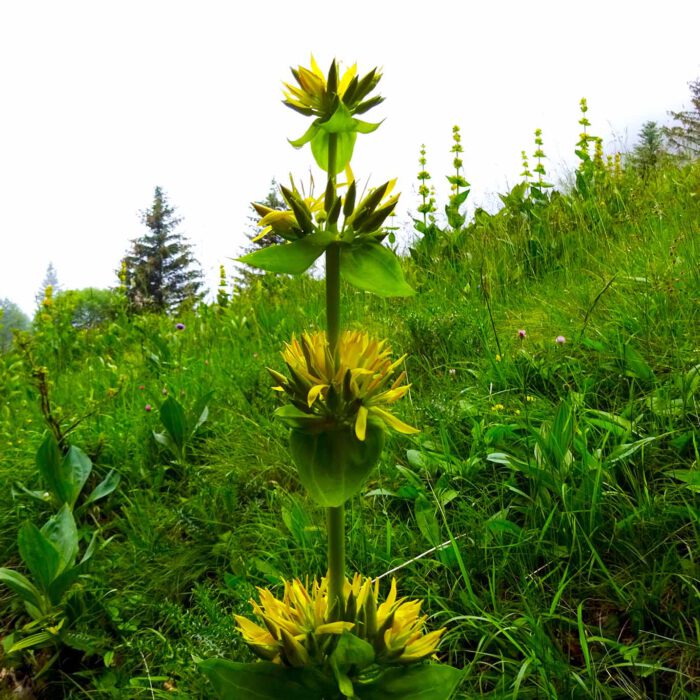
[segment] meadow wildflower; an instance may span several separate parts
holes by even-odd
[[[433,656],[445,628],[429,632],[425,631],[426,616],[421,614],[422,601],[397,598],[396,579],[392,580],[389,593],[384,601],[379,602],[379,582],[355,574],[352,580],[344,580],[345,613],[341,620],[329,621],[333,612],[329,609],[328,582],[326,577],[304,584],[298,579],[284,582],[284,596],[278,600],[268,589],[258,588],[260,603],[251,600],[253,611],[263,624],[258,624],[238,614],[235,618],[239,632],[257,655],[285,666],[298,667],[310,665],[323,665],[333,648],[332,637],[348,631],[372,645],[376,662],[397,664],[412,663]]]
[[[556,344],[561,345],[562,345],[566,343],[566,339],[565,336],[561,335],[558,335],[555,340]]]
[[[150,404],[146,404],[144,408],[144,409],[146,412],[150,412],[152,411],[152,407]]]
[[[386,341],[373,339],[366,332],[346,331],[341,334],[335,356],[331,354],[325,332],[303,333],[300,340],[294,338],[286,346],[282,354],[291,375],[289,379],[275,370],[268,369],[279,385],[274,389],[286,393],[291,399],[294,411],[281,409],[276,413],[292,427],[323,430],[344,425],[351,426],[360,442],[365,439],[368,423],[379,424],[403,434],[418,433],[417,429],[403,422],[387,410],[388,406],[396,402],[409,391],[410,384],[403,384],[407,374],[403,371],[394,377],[395,370],[403,363],[405,355],[392,362]]]
[[[518,332],[518,336],[521,340],[525,338],[526,336],[526,330],[524,329],[519,329]]]
[[[335,60],[331,65],[326,77],[313,57],[311,56],[310,67],[299,66],[291,71],[298,85],[284,83],[284,104],[306,116],[314,116],[322,119],[332,117],[340,101],[351,114],[362,114],[383,100],[379,96],[365,100],[369,93],[374,89],[381,78],[381,74],[375,69],[358,79],[356,63],[351,66],[340,75]]]
[[[175,330],[181,331],[185,330],[185,324],[181,323],[177,323],[175,327],[177,329]]]

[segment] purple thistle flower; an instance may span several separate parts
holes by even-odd
[[[526,336],[526,330],[523,329],[519,329],[518,332],[518,336],[521,340],[525,338]]]
[[[180,323],[177,323],[175,327],[178,331],[182,331],[185,329],[185,325],[183,323],[179,322]]]
[[[555,341],[558,345],[562,345],[566,343],[566,338],[562,335],[560,335],[556,337]]]
[[[152,407],[150,404],[146,404],[144,408],[146,412],[150,412],[152,411]]]

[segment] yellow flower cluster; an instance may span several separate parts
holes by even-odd
[[[282,353],[290,373],[291,379],[272,369],[268,369],[279,384],[275,390],[287,393],[297,411],[293,414],[279,410],[278,415],[294,427],[305,427],[312,430],[328,429],[340,425],[351,425],[358,440],[365,441],[368,421],[372,421],[405,434],[418,433],[417,429],[405,423],[389,412],[385,407],[396,402],[408,392],[411,384],[403,384],[407,373],[402,372],[395,378],[394,373],[406,356],[392,362],[391,351],[385,340],[377,340],[362,332],[345,330],[340,336],[335,355],[331,353],[325,332],[303,333],[299,341],[295,336]]]
[[[425,633],[426,616],[420,614],[422,601],[397,598],[396,579],[392,580],[390,591],[385,600],[379,604],[379,584],[356,573],[351,582],[346,579],[344,593],[346,601],[344,619],[330,622],[331,612],[328,608],[328,583],[326,578],[313,581],[311,587],[297,579],[284,582],[284,598],[278,599],[267,589],[259,589],[260,603],[251,600],[254,612],[262,622],[262,626],[240,615],[235,616],[239,631],[255,653],[263,658],[291,667],[322,665],[333,648],[333,636],[349,632],[373,645],[376,663],[406,664],[422,660],[434,654],[445,628]]]
[[[362,77],[358,77],[356,63],[346,70],[341,75],[334,60],[326,77],[312,55],[309,68],[299,66],[291,71],[298,85],[284,82],[284,104],[306,116],[314,116],[320,118],[329,118],[337,107],[338,101],[342,101],[346,108],[353,114],[361,114],[382,101],[381,97],[365,99],[376,86],[381,78],[381,73],[375,69]]]

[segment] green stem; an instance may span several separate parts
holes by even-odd
[[[344,528],[345,508],[341,506],[327,508],[328,558],[328,604],[334,619],[341,619],[344,614],[345,550],[345,532]],[[326,251],[326,308],[327,336],[332,356],[336,355],[340,329],[340,248],[336,245],[331,245]],[[337,136],[331,133],[329,141],[328,168],[328,180],[335,185],[336,154],[337,150]]]
[[[326,309],[327,335],[330,348],[331,354],[335,355],[340,332],[340,248],[336,245],[332,245],[325,251],[326,267]]]
[[[334,620],[342,619],[344,611],[345,555],[345,531],[344,527],[345,513],[345,506],[341,505],[337,507],[328,507],[327,512],[328,556],[328,605]],[[337,610],[335,607],[337,602]]]

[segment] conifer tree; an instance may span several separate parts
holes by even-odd
[[[177,309],[184,304],[193,304],[202,298],[202,272],[191,250],[191,245],[182,234],[174,231],[183,220],[175,215],[175,209],[168,202],[165,194],[160,187],[156,187],[152,206],[141,213],[142,222],[148,229],[148,233],[132,242],[132,250],[124,257],[121,275],[127,298],[133,311],[169,312]]]
[[[38,308],[40,306],[46,295],[46,290],[50,287],[54,295],[61,290],[56,270],[52,262],[49,262],[43,281],[39,290],[35,296],[35,300]]]
[[[690,83],[692,109],[676,112],[668,112],[679,124],[665,129],[665,134],[670,144],[679,154],[692,158],[700,157],[700,78]]]
[[[658,167],[667,155],[664,146],[664,137],[663,132],[656,122],[652,121],[646,121],[642,127],[639,134],[637,143],[633,149],[629,157],[629,163],[639,171],[644,176]]]

